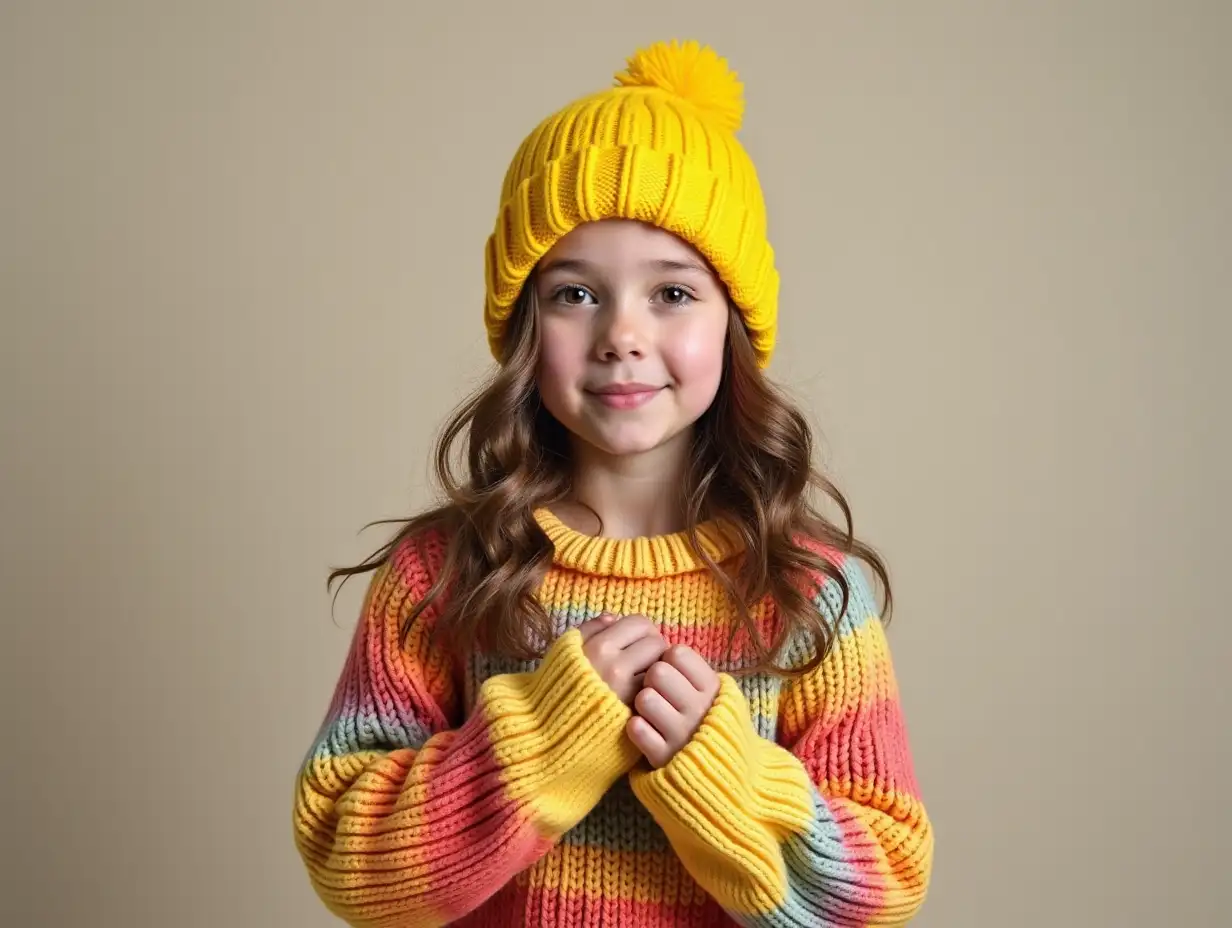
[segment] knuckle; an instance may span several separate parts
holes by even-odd
[[[609,672],[612,664],[610,649],[606,649],[600,645],[595,646],[584,650],[585,655],[596,670],[605,675]]]
[[[668,665],[662,661],[657,661],[650,667],[646,673],[646,683],[651,686],[658,686],[663,684],[668,672]]]
[[[619,650],[611,640],[606,638],[597,638],[595,641],[595,651],[597,655],[606,660],[610,660],[618,654]]]

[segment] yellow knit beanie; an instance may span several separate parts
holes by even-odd
[[[485,321],[491,352],[499,359],[505,325],[523,286],[539,259],[560,239],[583,222],[614,218],[638,219],[667,230],[692,244],[714,267],[744,319],[760,366],[768,364],[775,340],[779,280],[767,235],[764,199],[754,165],[736,137],[743,115],[743,88],[736,75],[710,47],[674,42],[655,44],[632,55],[609,89],[581,98],[541,122],[520,145],[503,182],[499,215],[487,244]]]

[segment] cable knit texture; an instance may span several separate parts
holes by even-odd
[[[499,360],[506,322],[530,272],[557,241],[583,222],[620,218],[652,223],[689,242],[711,263],[743,317],[761,367],[768,365],[775,340],[779,279],[769,241],[764,197],[753,162],[736,136],[744,113],[743,85],[712,48],[693,42],[659,42],[632,55],[612,87],[576,100],[542,121],[521,143],[507,170],[501,190],[497,221],[487,242],[485,319],[490,349]]]
[[[915,779],[889,649],[865,576],[856,563],[818,545],[813,548],[840,568],[852,589],[845,614],[837,582],[819,583],[816,606],[839,625],[838,643],[816,671],[796,680],[729,673],[753,657],[742,634],[724,660],[734,613],[683,535],[613,541],[581,535],[542,509],[536,519],[555,546],[554,562],[538,593],[557,633],[544,658],[524,664],[483,654],[457,663],[428,644],[435,609],[427,609],[403,647],[398,641],[401,621],[442,567],[445,543],[433,535],[402,544],[373,578],[335,696],[298,778],[294,808],[295,839],[317,894],[334,913],[351,925],[382,926],[886,926],[905,924],[924,901],[934,842]],[[575,626],[603,612],[647,615],[670,642],[693,646],[720,671],[721,691],[692,741],[662,769],[649,768],[623,732],[630,713],[590,668]],[[742,556],[738,540],[715,524],[700,532],[707,554],[731,565]],[[774,623],[774,605],[767,598],[752,613],[764,631]],[[790,646],[787,659],[803,664],[811,654],[805,644]]]

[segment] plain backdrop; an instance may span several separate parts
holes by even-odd
[[[409,513],[428,501],[427,456],[442,417],[489,366],[481,328],[482,254],[508,158],[537,120],[576,96],[606,86],[634,48],[672,36],[712,42],[746,82],[745,142],[762,174],[783,281],[780,349],[771,370],[818,423],[823,463],[854,503],[857,530],[887,554],[898,597],[891,635],[922,788],[938,834],[933,892],[917,924],[928,927],[1226,925],[1230,644],[1227,604],[1232,218],[1232,7],[1222,2],[885,3],[787,2],[463,3],[38,2],[0,6],[0,577],[3,581],[0,923],[17,926],[328,926],[291,844],[293,778],[328,702],[356,617],[362,583],[349,584],[331,613],[325,571],[363,556],[387,537],[366,522]]]

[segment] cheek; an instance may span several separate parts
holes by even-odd
[[[726,334],[726,318],[719,320],[710,319],[691,321],[690,325],[681,329],[671,341],[671,349],[666,358],[671,376],[690,399],[708,405],[717,391],[723,369]]]
[[[567,326],[544,326],[541,336],[537,378],[540,393],[549,410],[556,414],[572,387],[576,386],[585,366],[584,354],[580,349],[578,335]]]

